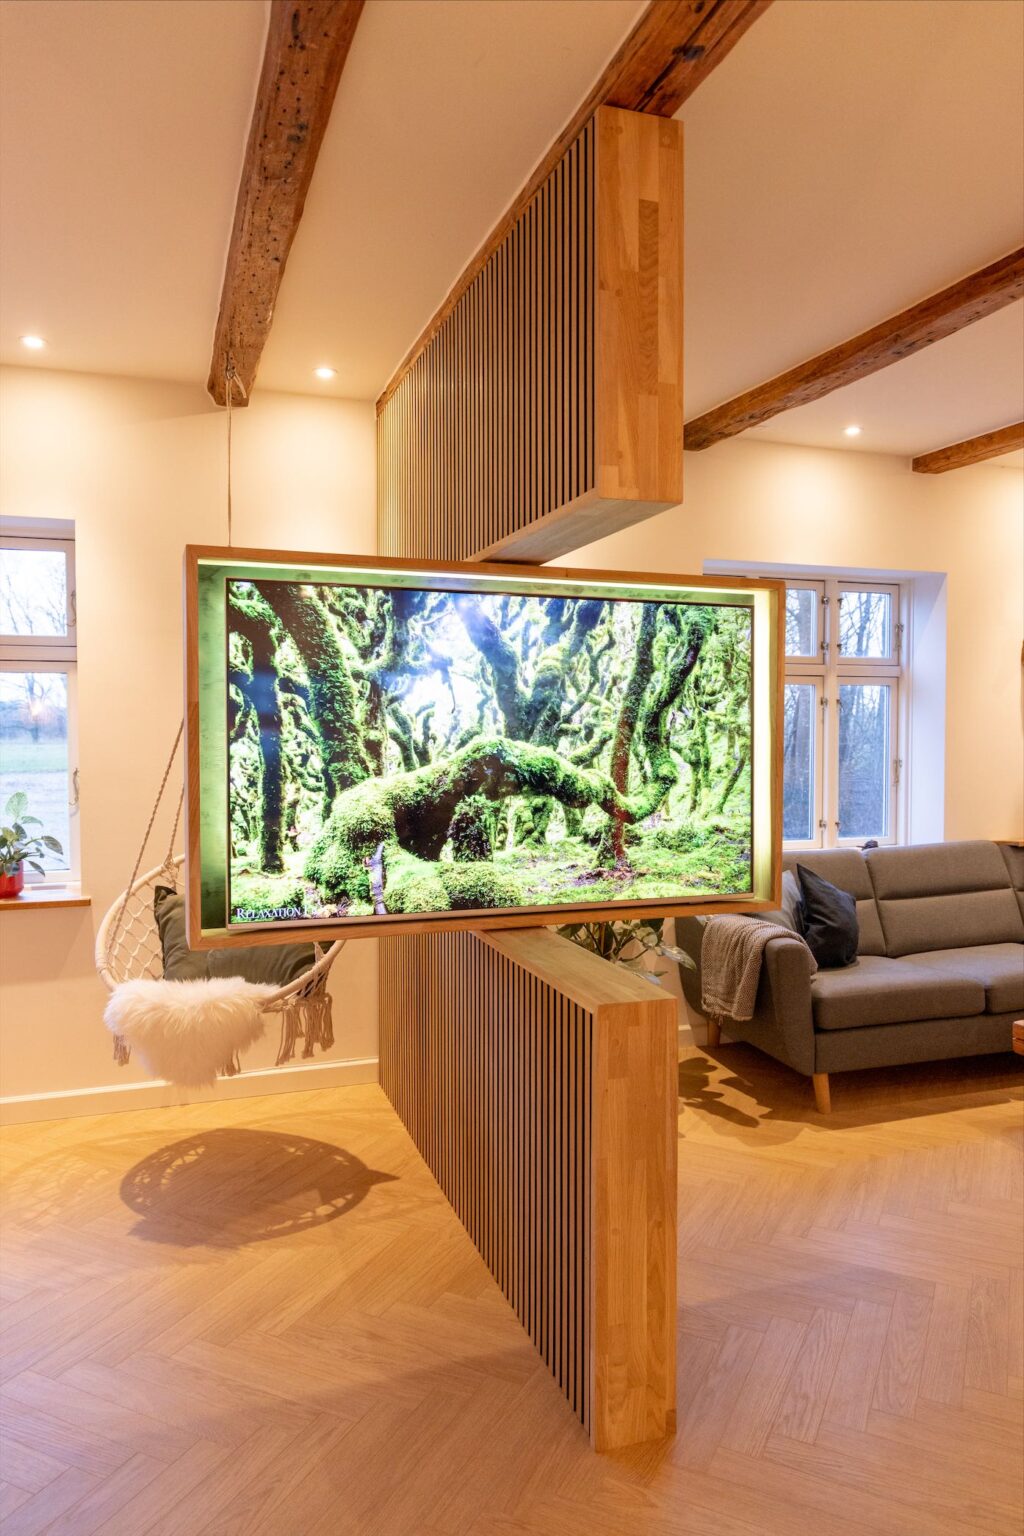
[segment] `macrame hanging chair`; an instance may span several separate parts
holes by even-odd
[[[95,954],[97,972],[111,995],[122,982],[163,979],[162,945],[153,907],[158,886],[177,892],[185,855],[174,851],[185,791],[180,792],[167,851],[162,863],[139,875],[183,735],[183,723],[178,729],[128,886],[115,900],[101,922],[97,936]],[[324,1050],[333,1044],[330,1003],[326,988],[329,971],[344,946],[343,939],[324,948],[314,942],[314,964],[292,981],[260,999],[260,1013],[280,1015],[281,1035],[277,1065],[292,1059],[299,1038],[304,1041],[303,1056],[310,1057],[318,1045]],[[126,1041],[114,1035],[114,1059],[121,1065],[127,1064],[130,1054]],[[224,1063],[225,1076],[241,1070],[236,1056]]]

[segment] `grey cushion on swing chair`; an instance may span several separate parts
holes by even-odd
[[[157,885],[154,896],[154,913],[161,941],[164,978],[168,980],[192,980],[219,977],[240,977],[248,982],[283,987],[307,972],[316,961],[312,944],[292,944],[233,947],[208,951],[192,951],[187,944],[185,902],[184,896],[167,887]]]

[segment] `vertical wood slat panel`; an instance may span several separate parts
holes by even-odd
[[[388,444],[377,484],[380,553],[439,559],[510,558],[545,561],[676,504],[682,500],[682,127],[673,121],[602,106],[559,161],[480,273],[379,411],[378,432]]]
[[[582,1226],[590,1201],[590,1110],[577,1099],[588,1091],[590,1073],[577,1068],[590,1058],[594,1015],[465,932],[420,935],[381,941],[380,1084],[580,1421],[590,1430],[587,1394],[590,1297],[581,1260]]]
[[[661,1438],[674,1428],[675,1383],[676,1017],[672,999],[596,960],[544,930],[413,935],[381,941],[381,1084],[558,1385],[599,1450]]]
[[[582,440],[593,415],[586,396],[590,374],[586,365],[571,369],[563,355],[574,339],[561,311],[569,295],[593,295],[585,268],[595,238],[582,227],[594,217],[595,123],[591,119],[428,346],[422,352],[379,415],[378,531],[380,552],[419,558],[460,559],[503,539],[592,489],[587,473],[592,461]]]

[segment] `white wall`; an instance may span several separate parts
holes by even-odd
[[[0,372],[1,508],[7,516],[73,518],[78,552],[83,870],[93,907],[85,910],[0,913],[0,1094],[80,1096],[15,1108],[13,1113],[63,1112],[149,1098],[149,1091],[95,1095],[109,1084],[144,1083],[139,1068],[113,1069],[92,956],[96,923],[128,875],[181,710],[180,554],[185,543],[225,540],[225,423],[198,388],[15,367]],[[745,441],[686,456],[686,504],[630,531],[577,552],[566,564],[683,573],[722,561],[930,572],[919,619],[949,626],[945,680],[945,835],[949,838],[1022,834],[1021,647],[1024,568],[1024,474],[985,465],[937,477],[913,476],[904,461],[854,451],[805,449]],[[251,407],[235,414],[234,541],[255,546],[373,552],[373,406],[258,392]],[[336,1046],[327,1069],[299,1065],[289,1077],[237,1080],[215,1090],[221,1094],[371,1076],[376,1052],[376,968],[373,942],[352,941],[334,970]],[[915,795],[926,798],[932,761],[922,753]],[[269,1040],[248,1063],[269,1068],[274,1056]]]
[[[182,710],[181,555],[188,542],[222,543],[226,540],[225,421],[199,388],[11,367],[0,372],[0,504],[6,517],[73,518],[77,535],[82,881],[94,904],[88,909],[0,912],[0,1095],[51,1094],[145,1081],[140,1067],[114,1068],[101,1016],[104,993],[92,966],[95,928],[114,896],[125,886]],[[373,405],[258,392],[250,408],[234,413],[234,543],[254,546],[371,554],[375,550]],[[287,1084],[267,1078],[263,1086],[297,1086],[373,1074],[376,1051],[376,968],[373,942],[352,940],[333,970],[337,1069],[298,1066]],[[272,1066],[275,1042],[267,1040],[247,1058],[249,1066]],[[85,1095],[51,1109],[107,1107],[108,1100]],[[141,1096],[124,1092],[125,1107],[135,1107]],[[13,1114],[38,1112],[39,1106],[13,1106]],[[162,841],[148,863],[159,863],[165,849]]]
[[[673,573],[701,573],[706,563],[731,562],[932,573],[920,586],[915,624],[921,724],[943,715],[927,692],[939,666],[927,643],[927,628],[940,628],[944,600],[946,625],[944,826],[936,834],[951,838],[1024,836],[1021,643],[1024,632],[1024,473],[1014,468],[983,464],[937,476],[913,475],[906,460],[854,450],[825,450],[756,442],[748,439],[685,455],[685,503],[625,532],[576,551],[563,564]],[[942,763],[923,750],[915,762],[912,795],[919,810],[928,803],[929,778],[942,773]],[[925,818],[934,829],[939,816]]]

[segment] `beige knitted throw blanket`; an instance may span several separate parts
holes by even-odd
[[[742,915],[717,915],[709,918],[704,927],[701,950],[702,990],[702,1011],[709,1017],[742,1021],[753,1017],[764,949],[773,938],[796,939],[803,944],[801,936],[788,927]],[[817,965],[809,950],[811,975],[817,970]]]

